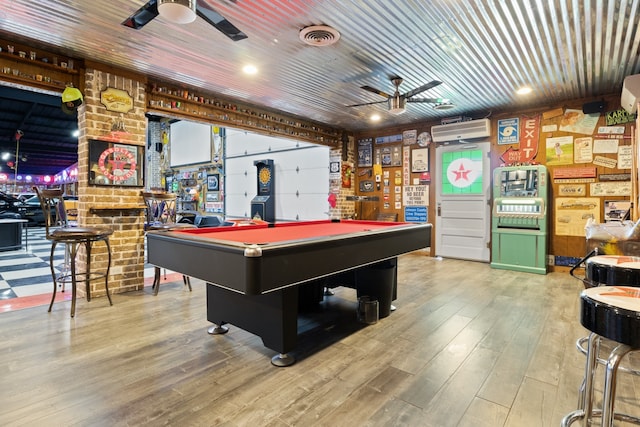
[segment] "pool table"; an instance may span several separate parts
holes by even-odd
[[[261,337],[265,346],[280,353],[271,360],[276,366],[287,366],[295,361],[289,353],[296,346],[298,309],[301,289],[310,282],[323,285],[344,284],[358,288],[357,273],[365,271],[376,276],[376,271],[387,271],[382,276],[394,281],[383,285],[396,287],[396,260],[398,255],[431,246],[431,224],[344,220],[320,220],[243,226],[155,231],[147,233],[148,261],[152,264],[207,281],[207,319],[215,325],[208,329],[211,334],[227,332],[223,324],[230,323]],[[387,274],[393,268],[392,275]]]

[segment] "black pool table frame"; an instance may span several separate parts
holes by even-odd
[[[295,348],[297,337],[297,322],[300,285],[314,281],[325,281],[330,286],[340,276],[339,283],[355,284],[355,272],[362,269],[379,268],[395,268],[397,256],[430,246],[431,238],[431,224],[397,224],[368,231],[293,241],[276,242],[263,245],[249,245],[214,239],[178,231],[156,231],[147,233],[148,261],[152,264],[207,281],[207,319],[215,325],[208,329],[211,334],[225,333],[227,329],[222,325],[229,323],[260,336],[265,346],[280,353],[271,360],[274,365],[287,366],[295,361],[288,353]]]

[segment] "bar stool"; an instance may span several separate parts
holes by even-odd
[[[586,289],[581,292],[581,324],[590,331],[587,348],[587,360],[585,366],[585,374],[584,393],[579,402],[578,409],[568,414],[562,419],[561,426],[567,427],[577,420],[584,419],[584,426],[590,425],[594,417],[601,417],[601,427],[612,427],[614,419],[640,424],[640,418],[614,411],[617,376],[620,364],[625,356],[632,352],[640,350],[640,288],[624,286],[600,286]],[[606,360],[602,409],[594,409],[594,383],[600,342],[603,338],[613,341],[614,346]]]
[[[594,249],[571,269],[570,274],[574,277],[582,281],[585,288],[589,288],[599,286],[623,286],[640,287],[640,257],[623,255],[598,255],[598,249]],[[586,355],[590,336],[588,335],[578,339],[576,343],[576,347],[582,354]],[[640,376],[640,371],[626,366],[619,366],[618,371]],[[584,400],[586,377],[580,389],[579,400],[579,408]],[[599,356],[599,346],[596,346],[596,362],[601,365],[606,365],[607,361]],[[573,272],[580,266],[584,266],[584,276],[580,277]]]
[[[145,231],[154,231],[161,230],[166,231],[184,228],[198,228],[193,224],[189,224],[177,223],[177,213],[176,208],[177,194],[158,191],[144,192],[143,190],[142,194],[146,207],[146,216]],[[154,279],[152,287],[154,291],[154,296],[158,294],[161,275],[160,267],[155,266],[154,273]],[[190,291],[192,290],[189,276],[183,275],[183,281]]]
[[[75,316],[77,285],[78,278],[84,278],[87,302],[91,300],[90,283],[93,280],[104,278],[106,294],[110,304],[113,306],[108,287],[108,280],[111,262],[111,250],[108,237],[113,233],[112,229],[99,227],[85,227],[69,226],[67,218],[62,189],[40,189],[32,187],[38,196],[45,219],[45,238],[52,242],[50,257],[50,267],[53,279],[53,294],[48,311],[51,312],[59,283],[72,283],[72,294],[71,317]],[[107,249],[108,262],[105,272],[91,272],[91,247],[96,242],[104,242]],[[58,243],[65,244],[69,255],[69,271],[64,271],[57,275],[54,268],[54,252]],[[87,260],[84,272],[76,272],[76,257],[81,246],[85,248]]]

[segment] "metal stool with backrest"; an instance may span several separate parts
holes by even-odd
[[[143,190],[142,195],[146,206],[147,218],[145,225],[145,231],[155,231],[162,230],[166,231],[183,228],[197,228],[194,224],[177,223],[177,214],[176,207],[177,195],[172,193],[157,191],[144,192]],[[154,291],[154,295],[158,295],[161,273],[160,267],[155,266],[154,273],[154,279],[152,287]],[[183,275],[183,283],[192,291],[190,280],[188,276]]]
[[[56,295],[58,283],[72,283],[72,294],[71,317],[75,316],[77,285],[78,278],[82,278],[85,282],[87,302],[91,300],[90,287],[90,281],[105,278],[105,289],[109,304],[113,306],[108,287],[108,280],[111,263],[111,250],[108,237],[113,233],[112,229],[101,227],[89,227],[69,226],[62,189],[39,189],[34,186],[34,190],[38,196],[45,219],[45,238],[52,242],[50,257],[50,265],[54,287],[51,301],[48,311],[51,312]],[[101,272],[92,272],[91,267],[91,247],[96,242],[102,242],[106,245],[108,260],[106,270]],[[54,263],[54,252],[58,243],[65,244],[69,254],[69,271],[64,271],[60,274],[56,273]],[[87,260],[84,272],[78,272],[76,266],[76,257],[81,246],[85,248]]]

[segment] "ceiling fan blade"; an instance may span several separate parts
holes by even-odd
[[[361,106],[378,104],[385,103],[389,101],[384,100],[386,101],[382,101],[365,103],[349,105],[345,106],[347,107],[357,107]]]
[[[401,96],[405,98],[410,98],[415,95],[430,89],[437,86],[441,84],[443,82],[434,80],[410,91]]]
[[[364,86],[361,86],[361,88],[370,92],[375,93],[384,97],[389,98],[392,96],[380,90],[367,85]]]
[[[409,98],[411,99],[406,99],[406,102],[417,103],[435,103],[433,104],[445,102],[447,100],[444,98]]]
[[[217,12],[209,7],[205,2],[199,2],[196,11],[197,15],[231,39],[231,40],[236,41],[242,40],[248,38],[248,36],[236,27],[225,18]]]
[[[144,5],[124,21],[123,20],[122,25],[138,30],[155,18],[159,14],[157,6],[157,0],[151,0]]]

